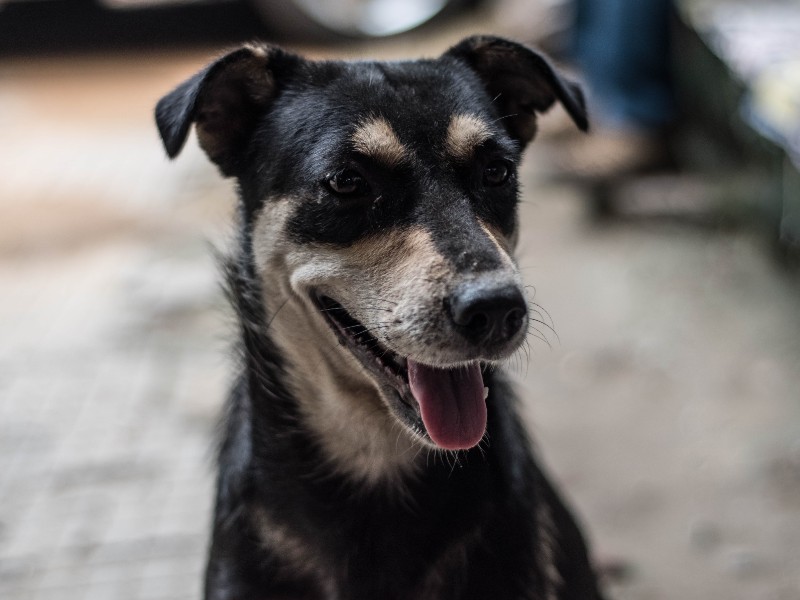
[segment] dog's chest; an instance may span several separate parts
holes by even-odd
[[[466,582],[469,559],[491,518],[484,477],[456,478],[456,489],[446,492],[428,484],[425,491],[409,489],[367,493],[358,498],[332,494],[324,501],[314,494],[315,498],[297,499],[294,515],[284,514],[281,521],[269,517],[265,511],[260,512],[257,522],[260,537],[268,551],[278,556],[281,569],[287,576],[307,581],[310,587],[320,590],[320,600],[379,598],[390,600],[439,600],[459,598],[459,582]],[[466,488],[472,488],[473,494],[464,494]]]

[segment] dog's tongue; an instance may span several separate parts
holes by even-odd
[[[423,422],[430,437],[440,447],[452,450],[472,448],[481,440],[486,428],[487,412],[484,394],[484,386],[479,364],[477,362],[465,367],[450,369],[441,369],[424,365],[408,359],[407,364],[411,392],[419,405]]]

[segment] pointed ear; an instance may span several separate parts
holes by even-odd
[[[235,175],[242,153],[260,116],[267,110],[279,88],[277,70],[294,57],[277,48],[265,45],[247,45],[229,53],[206,67],[162,98],[157,104],[155,111],[156,122],[167,153],[171,159],[178,155],[186,140],[191,124],[195,124],[199,144],[225,176]]]
[[[505,39],[492,36],[473,36],[463,40],[445,54],[467,63],[480,77],[493,101],[498,107],[508,133],[524,145],[532,139],[536,132],[536,113],[545,112],[558,100],[580,130],[588,131],[588,124],[584,96],[579,86],[561,76],[544,56],[522,45]]]

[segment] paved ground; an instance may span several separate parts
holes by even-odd
[[[0,597],[17,600],[82,599],[197,599],[211,496],[210,442],[216,414],[226,386],[227,314],[218,289],[208,243],[224,241],[233,194],[192,146],[175,164],[163,158],[149,114],[158,96],[205,61],[215,49],[162,54],[0,61],[0,290]],[[557,336],[543,328],[550,345],[533,340],[530,364],[515,363],[537,444],[576,504],[601,555],[629,563],[631,575],[612,589],[620,600],[797,600],[800,596],[800,330],[798,285],[774,267],[758,241],[745,233],[643,221],[594,226],[586,219],[584,201],[577,189],[544,184],[537,168],[547,148],[542,145],[528,156],[520,263],[539,303],[549,310]]]

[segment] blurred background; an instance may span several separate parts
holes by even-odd
[[[0,597],[17,600],[82,599],[186,600],[199,598],[213,486],[212,434],[229,378],[230,315],[219,288],[211,247],[227,243],[235,194],[191,141],[176,162],[166,160],[151,115],[157,99],[230,45],[256,37],[279,42],[314,57],[433,57],[467,34],[490,31],[542,47],[589,88],[593,134],[578,136],[558,108],[547,115],[525,161],[519,263],[550,321],[531,342],[530,362],[510,361],[538,449],[582,517],[599,558],[613,570],[609,595],[620,600],[800,600],[800,289],[797,270],[800,217],[800,4],[789,0],[481,0],[218,0],[1,0],[0,5],[0,524]]]

